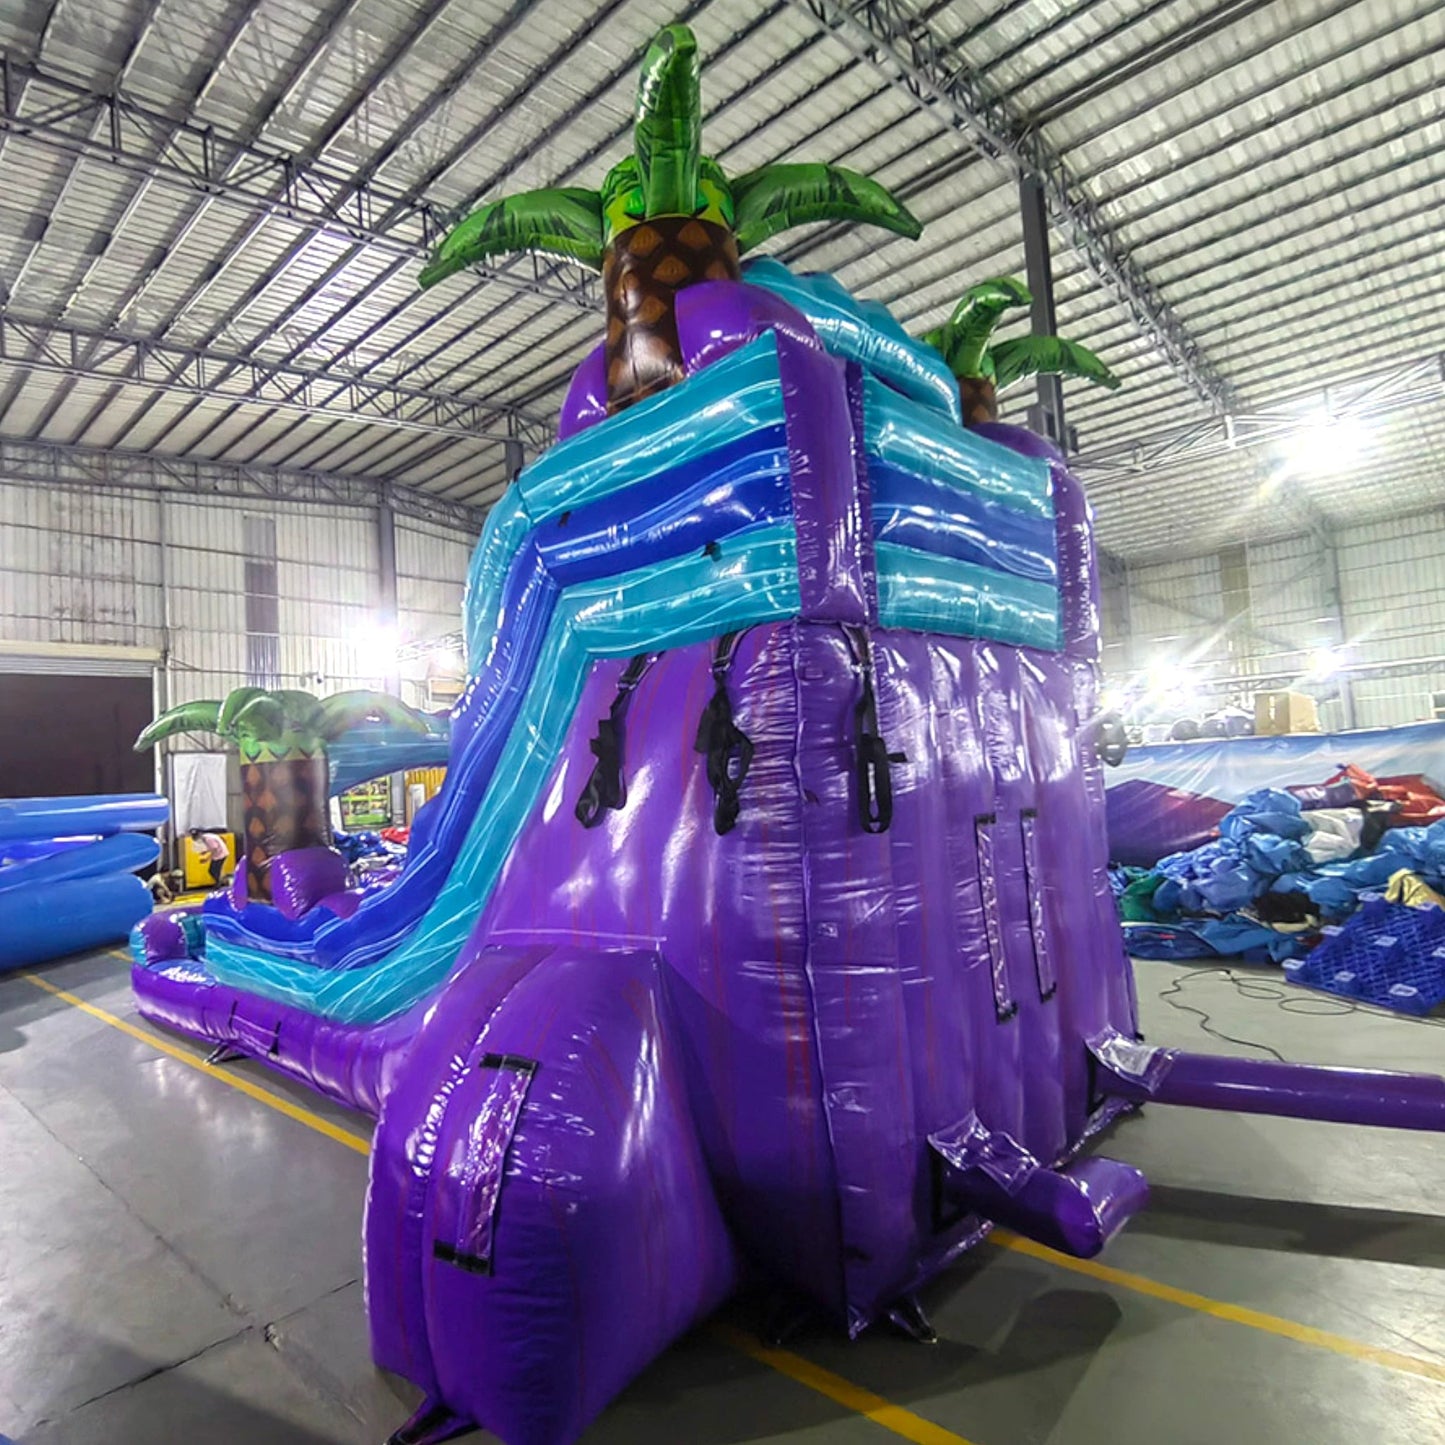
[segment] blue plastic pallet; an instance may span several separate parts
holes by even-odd
[[[1445,1001],[1445,911],[1435,907],[1420,909],[1388,903],[1377,896],[1367,896],[1359,909],[1342,927],[1326,928],[1324,941],[1302,959],[1287,961],[1283,966],[1288,981],[1412,1015],[1426,1015]]]

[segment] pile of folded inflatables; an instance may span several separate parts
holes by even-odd
[[[1436,889],[1445,889],[1445,819],[1399,826],[1402,817],[1430,816],[1435,810],[1428,799],[1391,797],[1360,770],[1346,769],[1323,785],[1282,790],[1262,789],[1248,795],[1221,822],[1218,837],[1195,849],[1167,857],[1148,870],[1115,869],[1113,879],[1130,951],[1140,957],[1187,958],[1230,956],[1279,961],[1302,956],[1321,939],[1323,927],[1351,916],[1363,897],[1381,895],[1405,905],[1426,906],[1445,902]]]
[[[375,831],[367,830],[351,833],[337,832],[333,833],[333,843],[348,865],[354,866],[366,858],[388,858],[390,854],[380,834]]]

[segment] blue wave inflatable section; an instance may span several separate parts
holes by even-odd
[[[869,377],[864,382],[864,440],[871,468],[877,461],[964,495],[975,496],[1051,525],[1055,516],[1049,465],[960,428],[941,426],[937,416],[928,408]]]
[[[101,877],[86,877],[50,884],[40,894],[32,890],[14,890],[0,893],[0,971],[26,966],[127,938],[131,928],[151,911],[151,894],[145,883],[130,873],[116,873]]]
[[[205,959],[216,978],[348,1022],[374,1022],[407,1008],[441,983],[484,905],[507,854],[561,750],[592,658],[685,645],[742,627],[796,615],[799,605],[795,544],[790,523],[764,525],[732,539],[717,558],[702,554],[646,566],[630,574],[569,588],[556,611],[537,669],[547,684],[531,688],[524,715],[506,740],[494,785],[475,817],[445,887],[403,944],[364,972],[288,961],[208,937]]]
[[[149,888],[133,872],[153,864],[160,854],[157,842],[144,833],[164,825],[170,813],[166,799],[155,795],[98,795],[75,797],[0,800],[0,928],[0,971],[25,966],[122,939],[152,908]]]
[[[962,414],[958,385],[938,351],[910,337],[883,304],[855,299],[834,277],[825,273],[796,274],[772,257],[760,257],[747,262],[743,269],[744,280],[774,293],[803,313],[828,351],[860,365],[869,374],[960,427]]]
[[[0,800],[0,844],[88,836],[103,836],[124,831],[149,831],[164,825],[170,814],[166,798],[157,795],[123,794],[68,797]]]
[[[1017,645],[1052,650],[1062,646],[1062,617],[1051,475],[1048,465],[963,429],[940,425],[930,408],[869,376],[864,381],[864,446],[871,486],[880,619],[884,627],[985,637]]]
[[[238,917],[208,920],[211,935],[236,943],[256,943],[285,957],[350,968],[373,962],[395,947],[421,919],[445,883],[477,811],[482,807],[501,754],[532,687],[553,687],[551,675],[536,671],[563,591],[606,574],[663,564],[751,526],[791,519],[788,457],[776,347],[766,335],[673,392],[664,394],[554,448],[524,473],[493,510],[474,557],[468,584],[468,639],[475,675],[452,719],[452,756],[446,786],[415,819],[406,871],[394,885],[363,903],[351,919],[309,918],[284,927],[271,910],[251,908]],[[628,493],[620,502],[608,490]]]
[[[509,849],[546,783],[593,659],[686,644],[748,625],[797,615],[799,603],[786,424],[776,342],[769,333],[668,391],[554,447],[525,472],[493,510],[468,574],[466,634],[472,679],[452,718],[452,750],[447,786],[416,818],[408,867],[395,885],[367,900],[349,921],[322,914],[279,927],[268,909],[208,918],[207,964],[220,980],[348,1022],[374,1022],[410,1005],[440,983],[483,907]],[[864,366],[864,442],[873,493],[881,625],[980,636],[1049,648],[1061,645],[1049,467],[957,429],[957,388],[940,361],[889,321],[891,336],[838,288],[846,308],[812,278],[801,278],[815,326],[826,302],[837,312],[825,339],[830,348]]]
[[[74,848],[0,868],[0,893],[26,888],[32,889],[70,880],[100,877],[110,873],[135,871],[155,863],[160,853],[159,845],[153,837],[132,833],[122,833]]]

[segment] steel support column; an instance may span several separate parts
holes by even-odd
[[[392,650],[386,660],[386,670],[382,681],[384,690],[400,697],[402,692],[398,648],[400,643],[396,516],[389,487],[382,487],[376,513],[377,528],[379,600],[377,610],[380,635],[391,644]],[[402,779],[395,773],[391,779],[391,804],[394,817],[401,802]]]
[[[1348,643],[1348,636],[1339,566],[1338,548],[1332,535],[1315,534],[1319,544],[1323,587],[1334,625],[1336,646],[1342,655]],[[1338,683],[1343,725],[1347,731],[1356,727],[1356,708],[1352,682],[1349,672],[1341,671],[1338,675]]]
[[[1101,641],[1102,647],[1117,642],[1123,651],[1124,670],[1131,670],[1137,665],[1133,635],[1130,576],[1127,562],[1096,545],[1099,572]]]
[[[1027,284],[1032,295],[1031,325],[1035,336],[1057,335],[1057,328],[1051,259],[1047,200],[1043,184],[1034,174],[1025,173],[1019,179],[1019,190]],[[1068,451],[1062,382],[1059,376],[1039,374],[1036,378],[1037,401],[1029,416],[1033,429],[1050,438],[1064,451]]]
[[[394,633],[399,619],[398,585],[396,547],[396,516],[389,489],[383,489],[377,508],[379,603],[378,612],[382,625]]]

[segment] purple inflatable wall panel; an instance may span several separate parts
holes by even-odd
[[[554,1445],[574,1438],[627,1382],[700,1317],[716,1309],[737,1287],[739,1262],[695,1132],[683,1050],[665,1014],[662,961],[653,953],[563,948],[543,950],[495,1009],[437,1011],[403,1065],[379,1120],[366,1221],[368,1300],[375,1359],[429,1391],[421,1417],[482,1421],[510,1445]]]
[[[928,1137],[974,1111],[1047,1162],[1072,1153],[1090,1126],[1087,1039],[1106,1027],[1132,1034],[1134,1018],[1102,859],[1077,845],[1092,806],[1075,737],[1075,660],[965,640],[872,631],[880,730],[893,752],[894,819],[886,832],[868,835],[858,826],[854,713],[862,683],[858,636],[835,624],[800,621],[756,628],[744,636],[727,678],[738,724],[756,745],[736,828],[719,837],[691,732],[713,685],[709,646],[664,654],[639,684],[628,715],[624,752],[629,802],[592,829],[580,828],[571,809],[593,766],[586,723],[574,730],[542,806],[515,847],[478,933],[507,948],[538,940],[598,949],[655,948],[672,1018],[686,1047],[699,1138],[725,1212],[747,1256],[859,1329],[975,1234],[979,1219],[937,1220]],[[589,680],[578,723],[607,714],[622,664],[600,663]]]
[[[801,881],[803,838],[795,760],[798,748],[791,628],[762,626],[743,635],[729,674],[729,689],[756,750],[743,788],[744,808],[736,829],[720,838],[713,829],[713,801],[694,742],[699,718],[713,690],[711,644],[674,650],[658,657],[634,695],[626,719],[623,761],[629,802],[592,829],[581,828],[572,810],[595,761],[588,745],[595,720],[608,713],[624,663],[596,665],[543,804],[513,851],[478,930],[497,944],[537,939],[602,948],[648,948],[662,953],[669,1006],[686,1043],[697,1087],[693,1114],[725,1208],[743,1235],[759,1240],[757,1258],[779,1278],[816,1290],[834,1311],[843,1307],[832,1158],[826,1119],[817,1106],[821,1086],[806,970],[807,916]]]
[[[822,351],[800,314],[755,287],[696,287],[679,297],[679,328],[698,367],[768,327],[778,333],[800,585],[800,617],[747,630],[723,670],[712,642],[658,654],[631,696],[622,733],[626,804],[584,828],[573,811],[596,761],[590,740],[612,708],[624,660],[594,663],[561,757],[447,983],[434,998],[379,1026],[349,1027],[217,984],[184,960],[135,971],[146,1015],[239,1048],[379,1116],[367,1209],[365,1270],[375,1358],[423,1386],[429,1398],[408,1440],[442,1439],[460,1420],[479,1420],[512,1445],[565,1445],[656,1353],[725,1298],[747,1266],[811,1299],[856,1334],[984,1231],[983,1205],[1093,1250],[1142,1199],[1142,1181],[1120,1165],[1054,1175],[1103,1116],[1090,1096],[1088,1040],[1136,1031],[1129,974],[1104,870],[1102,783],[1088,740],[1094,702],[1098,607],[1087,508],[1077,482],[1053,464],[1064,647],[1052,653],[879,628],[859,370]],[[753,751],[735,827],[719,835],[697,729],[720,678]],[[870,832],[860,817],[859,705],[871,688],[894,798],[889,826]],[[573,386],[564,431],[598,421],[597,367],[585,365]],[[1030,434],[999,428],[998,440],[1037,452]]]

